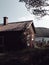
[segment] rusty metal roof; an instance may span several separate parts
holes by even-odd
[[[33,24],[32,28],[33,26],[34,32],[35,30],[33,23],[33,21],[31,19],[30,21],[26,21],[18,22],[9,23],[6,25],[0,25],[0,31],[5,31],[14,30],[15,29],[17,31],[22,30],[30,26],[31,24],[32,26]]]

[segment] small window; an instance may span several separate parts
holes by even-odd
[[[3,46],[4,44],[4,37],[2,36],[0,36],[0,46]]]

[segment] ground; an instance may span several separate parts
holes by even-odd
[[[42,49],[32,48],[30,49],[29,47],[28,49],[24,49],[16,52],[16,51],[11,52],[11,51],[0,55],[0,65],[49,65],[49,49],[48,48],[46,49]]]

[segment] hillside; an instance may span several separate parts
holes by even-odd
[[[37,27],[35,28],[36,32],[36,36],[38,36],[41,37],[39,36],[44,37],[49,37],[49,29],[48,28],[38,27]]]

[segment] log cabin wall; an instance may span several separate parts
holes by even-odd
[[[24,31],[4,31],[0,32],[0,37],[1,37],[3,41],[2,48],[3,49],[6,51],[14,51],[22,49],[28,47],[33,47],[33,41],[35,41],[31,39],[33,38],[34,40],[35,35],[34,37],[34,32],[32,28],[32,26],[29,27],[31,28],[29,28]]]
[[[27,47],[28,46],[29,47],[33,47],[34,43],[35,34],[33,28],[32,30],[32,26],[29,27],[29,28],[25,30],[24,35]]]
[[[22,32],[20,30],[19,32],[13,31],[7,31],[3,32],[0,32],[0,37],[4,37],[2,39],[4,40],[2,45],[3,47],[1,48],[5,50],[3,51],[14,51],[22,49],[26,47],[24,43],[23,43],[21,39],[22,39]]]

